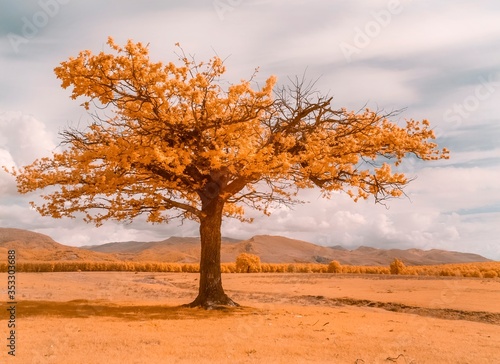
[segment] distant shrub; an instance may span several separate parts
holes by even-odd
[[[337,272],[345,274],[397,274],[427,276],[444,276],[474,278],[483,278],[500,279],[500,262],[463,263],[420,266],[405,266],[403,262],[396,259],[388,266],[364,266],[342,265],[334,260],[329,264],[305,263],[260,263],[260,257],[249,254],[241,254],[246,259],[240,259],[239,267],[234,263],[223,263],[221,267],[222,273],[247,272],[278,273],[316,273]],[[105,271],[160,272],[176,272],[199,273],[199,264],[195,263],[140,262],[132,261],[33,261],[22,261],[17,263],[16,271],[21,272],[72,272]],[[0,272],[7,272],[9,266],[4,262],[0,262]],[[247,256],[254,257],[250,260]]]
[[[183,264],[181,268],[182,273],[183,272],[194,273],[199,273],[199,264],[194,264],[190,263],[188,264]]]
[[[282,273],[286,272],[287,266],[288,265],[282,264],[276,264],[273,266],[277,268],[276,269],[275,272]]]
[[[317,272],[315,269],[315,272],[320,273],[324,273],[328,272],[328,266],[325,264],[318,264],[314,265],[317,267]]]
[[[221,264],[221,272],[224,273],[235,273],[236,271],[236,267],[235,263],[225,263]]]
[[[273,264],[265,263],[261,264],[261,272],[266,273],[273,273],[277,271],[277,265],[275,264]]]
[[[440,273],[439,271],[439,276],[457,276],[457,272],[451,268],[447,267],[448,268],[441,269]]]
[[[391,263],[390,264],[390,273],[394,275],[405,274],[406,268],[406,267],[402,261],[396,258],[395,258],[393,262]]]
[[[310,264],[296,264],[295,267],[295,272],[300,273],[313,273],[313,266]]]
[[[243,273],[249,273],[260,272],[261,268],[260,257],[255,255],[246,253],[241,253],[243,254],[238,255],[236,259],[236,272]]]
[[[498,273],[494,270],[489,270],[487,271],[482,273],[482,276],[485,278],[497,278],[499,276]]]
[[[338,261],[334,260],[335,261],[331,261],[328,266],[328,273],[342,273],[342,267],[340,263]]]

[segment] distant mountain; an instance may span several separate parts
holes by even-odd
[[[262,262],[273,263],[301,262],[308,263],[326,263],[336,259],[340,264],[357,265],[388,265],[396,258],[403,260],[408,265],[428,265],[450,263],[484,262],[490,260],[476,254],[455,252],[435,249],[426,251],[415,249],[402,250],[398,249],[392,249],[388,250],[362,246],[354,250],[348,250],[340,246],[328,247],[319,246],[308,242],[277,236],[259,235],[234,245],[230,249],[223,247],[223,253],[228,261],[234,261],[233,257],[242,252],[248,252],[260,256]]]
[[[47,235],[41,234],[26,230],[11,228],[0,228],[0,256],[7,256],[7,251],[11,249],[16,249],[16,257],[18,262],[27,261],[109,261],[118,260],[112,255],[99,253],[65,245],[59,244]]]
[[[326,247],[299,240],[278,236],[258,235],[243,241],[227,238],[223,238],[221,250],[221,262],[234,262],[239,254],[248,253],[258,255],[263,263],[327,263],[333,260],[338,260],[341,264],[356,265],[388,265],[396,258],[403,260],[406,265],[426,265],[452,263],[484,262],[490,260],[476,254],[455,252],[435,249],[429,250],[410,249],[406,250],[396,249],[387,250],[370,247],[362,247],[352,250],[348,250],[340,246]],[[200,239],[196,237],[172,237],[162,241],[150,242],[118,242],[99,245],[79,247],[69,247],[56,242],[48,236],[21,229],[0,228],[0,254],[6,257],[8,249],[16,249],[18,261],[58,261],[62,260],[111,261],[121,260],[130,261],[155,261],[185,263],[198,263],[200,258]]]
[[[241,241],[227,238],[223,238],[221,250],[221,262],[234,262],[239,254],[246,253],[258,255],[263,263],[327,263],[333,260],[338,260],[341,264],[360,265],[388,265],[396,258],[403,260],[408,265],[426,265],[450,263],[482,262],[490,260],[476,254],[462,253],[435,249],[426,251],[415,249],[402,250],[398,249],[387,250],[368,247],[362,247],[352,250],[348,250],[340,246],[326,247],[299,240],[279,236],[257,235],[247,240]],[[166,240],[155,242],[134,242],[112,243],[96,246],[87,246],[81,248],[99,252],[115,254],[119,259],[139,261],[161,261],[186,263],[199,261],[200,255],[200,239],[195,237],[188,238],[172,237]]]
[[[339,250],[345,251],[348,250],[344,247],[340,245],[334,245],[336,246],[332,246],[328,248]]]
[[[397,249],[380,249],[363,246],[353,250],[335,250],[335,259],[342,264],[361,265],[388,265],[396,258],[400,259],[407,265],[428,265],[452,263],[486,262],[490,260],[480,255],[469,253],[465,253],[434,249],[430,250],[410,249],[405,250]]]
[[[109,243],[101,245],[89,246],[84,246],[80,248],[103,253],[111,253],[121,260],[140,261],[157,261],[187,263],[195,263],[199,262],[201,250],[200,243],[200,238],[196,237],[171,237],[165,240],[153,242],[138,242],[134,241]],[[223,238],[223,246],[230,246],[239,240],[227,238]]]
[[[334,256],[335,251],[329,248],[302,241],[279,236],[261,235],[257,235],[248,240],[243,241],[229,246],[223,245],[221,251],[221,261],[234,262],[237,256],[241,253],[250,253],[260,256],[261,262],[268,263],[327,263],[331,261]]]

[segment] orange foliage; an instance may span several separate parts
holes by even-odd
[[[81,261],[75,262],[60,261],[56,262],[18,262],[16,268],[18,272],[57,272],[92,271],[120,271],[143,272],[178,272],[199,273],[199,264],[155,262],[134,262],[130,261],[104,262],[95,262]],[[473,278],[500,278],[500,262],[484,262],[482,263],[470,263],[448,264],[421,266],[405,266],[403,274],[421,276],[447,276]],[[266,273],[332,273],[355,274],[390,274],[390,268],[386,266],[368,266],[334,265],[340,271],[332,272],[332,267],[326,264],[300,263],[281,264],[275,263],[261,263],[259,272]],[[221,268],[223,273],[234,273],[241,272],[237,268],[235,263],[222,263]],[[7,263],[0,263],[0,272],[7,272]],[[243,273],[249,271],[244,269]]]
[[[63,143],[68,148],[11,173],[16,176],[19,192],[26,193],[52,186],[60,187],[44,196],[46,203],[36,207],[41,214],[58,218],[84,212],[87,220],[100,225],[106,219],[130,220],[144,213],[154,223],[166,222],[174,216],[199,220],[203,215],[202,203],[204,199],[216,198],[224,204],[224,215],[244,219],[243,204],[265,211],[271,202],[290,203],[298,189],[318,186],[327,198],[331,191],[344,190],[356,200],[373,195],[377,201],[401,194],[409,179],[401,173],[394,173],[384,160],[392,160],[397,165],[409,152],[424,160],[447,158],[447,149],[440,150],[430,141],[434,136],[428,121],[409,120],[403,128],[387,119],[392,114],[384,115],[367,109],[360,113],[330,107],[331,98],[321,96],[301,83],[277,90],[273,99],[276,77],[270,76],[260,90],[253,90],[250,80],[223,87],[220,77],[226,72],[221,58],[214,57],[205,63],[198,63],[181,54],[180,65],[150,61],[147,46],[130,41],[122,48],[109,37],[108,42],[111,52],[95,54],[87,50],[61,64],[55,71],[64,88],[72,88],[71,98],[84,98],[83,106],[88,109],[93,105],[110,110],[106,117],[96,111],[93,121],[86,130],[69,129],[63,132]],[[256,188],[258,181],[264,181],[268,189]],[[362,161],[371,162],[363,167]]]
[[[398,275],[399,274],[405,274],[406,270],[406,267],[404,263],[400,260],[396,258],[393,262],[390,263],[390,273]]]
[[[323,96],[301,80],[288,87],[276,88],[276,77],[270,76],[260,89],[253,89],[251,79],[228,85],[222,78],[226,67],[218,56],[205,63],[187,58],[181,48],[180,65],[150,61],[147,46],[129,41],[122,47],[109,38],[110,53],[84,51],[62,63],[54,70],[64,89],[71,88],[71,99],[83,98],[86,110],[94,109],[93,120],[84,130],[69,128],[61,132],[63,149],[11,173],[16,177],[18,191],[24,194],[49,187],[42,204],[32,204],[40,214],[54,218],[73,217],[83,213],[85,221],[100,225],[106,220],[132,220],[143,214],[150,223],[166,223],[174,217],[199,221],[202,248],[199,295],[192,304],[207,307],[215,303],[235,305],[223,291],[220,276],[220,230],[223,215],[246,221],[244,205],[268,213],[271,204],[293,204],[300,189],[317,187],[327,199],[333,191],[344,191],[355,200],[374,196],[376,202],[401,195],[409,180],[404,174],[393,172],[389,163],[397,165],[410,153],[423,160],[434,160],[448,157],[448,150],[438,150],[429,121],[408,120],[403,127],[388,120],[394,113],[383,114],[367,109],[357,112],[331,108],[332,97]],[[290,265],[285,271],[294,272],[298,266]]]
[[[342,268],[341,264],[337,261],[333,260],[335,261],[331,261],[328,266],[328,272],[331,273],[340,273],[342,272]]]
[[[261,271],[261,266],[260,257],[252,254],[242,253],[236,257],[236,272],[243,273],[252,273]]]

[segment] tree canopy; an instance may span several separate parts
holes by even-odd
[[[68,148],[49,157],[40,159],[16,173],[20,192],[25,193],[55,185],[62,189],[45,196],[47,203],[37,208],[41,214],[55,217],[72,216],[77,212],[87,212],[87,220],[99,224],[110,218],[119,220],[132,219],[141,214],[147,214],[150,222],[166,222],[174,216],[168,210],[176,210],[181,216],[196,219],[202,214],[201,203],[204,198],[219,194],[226,202],[224,212],[226,216],[244,218],[243,204],[264,210],[270,202],[292,203],[297,189],[319,187],[327,197],[331,191],[344,190],[355,199],[373,196],[379,201],[391,196],[399,196],[409,180],[404,174],[392,172],[389,164],[381,161],[392,159],[397,166],[409,152],[424,160],[439,159],[448,153],[436,149],[436,144],[430,141],[434,136],[427,120],[421,122],[410,120],[402,127],[390,121],[387,116],[367,109],[360,113],[331,108],[331,97],[324,97],[302,83],[279,89],[273,94],[276,78],[269,77],[262,89],[254,90],[250,80],[224,87],[220,79],[226,68],[218,56],[205,63],[182,57],[180,66],[150,61],[147,46],[129,41],[123,49],[109,38],[108,44],[117,54],[83,52],[60,65],[55,71],[64,88],[73,87],[71,96],[74,100],[81,96],[88,98],[82,105],[88,109],[93,102],[98,109],[108,108],[113,114],[105,117],[96,112],[92,122],[86,130],[69,129],[62,132],[63,142]]]
[[[269,77],[260,88],[252,78],[232,85],[222,79],[226,70],[223,60],[216,56],[205,62],[198,62],[181,51],[178,64],[151,61],[147,45],[130,41],[122,47],[109,38],[110,53],[83,51],[77,56],[61,63],[55,70],[63,88],[72,88],[71,99],[84,98],[83,106],[92,112],[93,117],[87,128],[68,128],[61,133],[63,149],[11,173],[16,176],[19,192],[24,193],[56,186],[44,195],[45,202],[36,207],[40,214],[57,218],[84,213],[86,221],[99,225],[109,219],[130,221],[144,214],[151,223],[165,223],[176,217],[191,219],[201,222],[202,248],[205,241],[220,239],[220,226],[223,216],[246,220],[244,208],[249,207],[268,213],[270,204],[293,204],[300,189],[317,188],[328,198],[333,191],[345,191],[355,200],[374,196],[376,202],[401,195],[410,178],[401,173],[392,172],[390,163],[398,165],[409,153],[425,161],[448,157],[448,151],[438,149],[428,121],[407,120],[402,126],[389,120],[394,114],[364,109],[358,112],[332,108],[332,98],[314,90],[314,84],[298,79],[287,86],[278,87],[274,76]],[[204,233],[204,220],[219,214],[219,221],[212,221]],[[204,240],[204,236],[218,230],[216,234]]]

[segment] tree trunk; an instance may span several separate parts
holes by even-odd
[[[202,307],[208,309],[215,309],[221,306],[239,306],[226,295],[223,289],[222,284],[220,260],[221,252],[221,236],[222,214],[224,203],[215,199],[202,208],[205,215],[200,221],[201,254],[200,265],[200,273],[199,292],[197,298],[186,306],[193,307]]]

